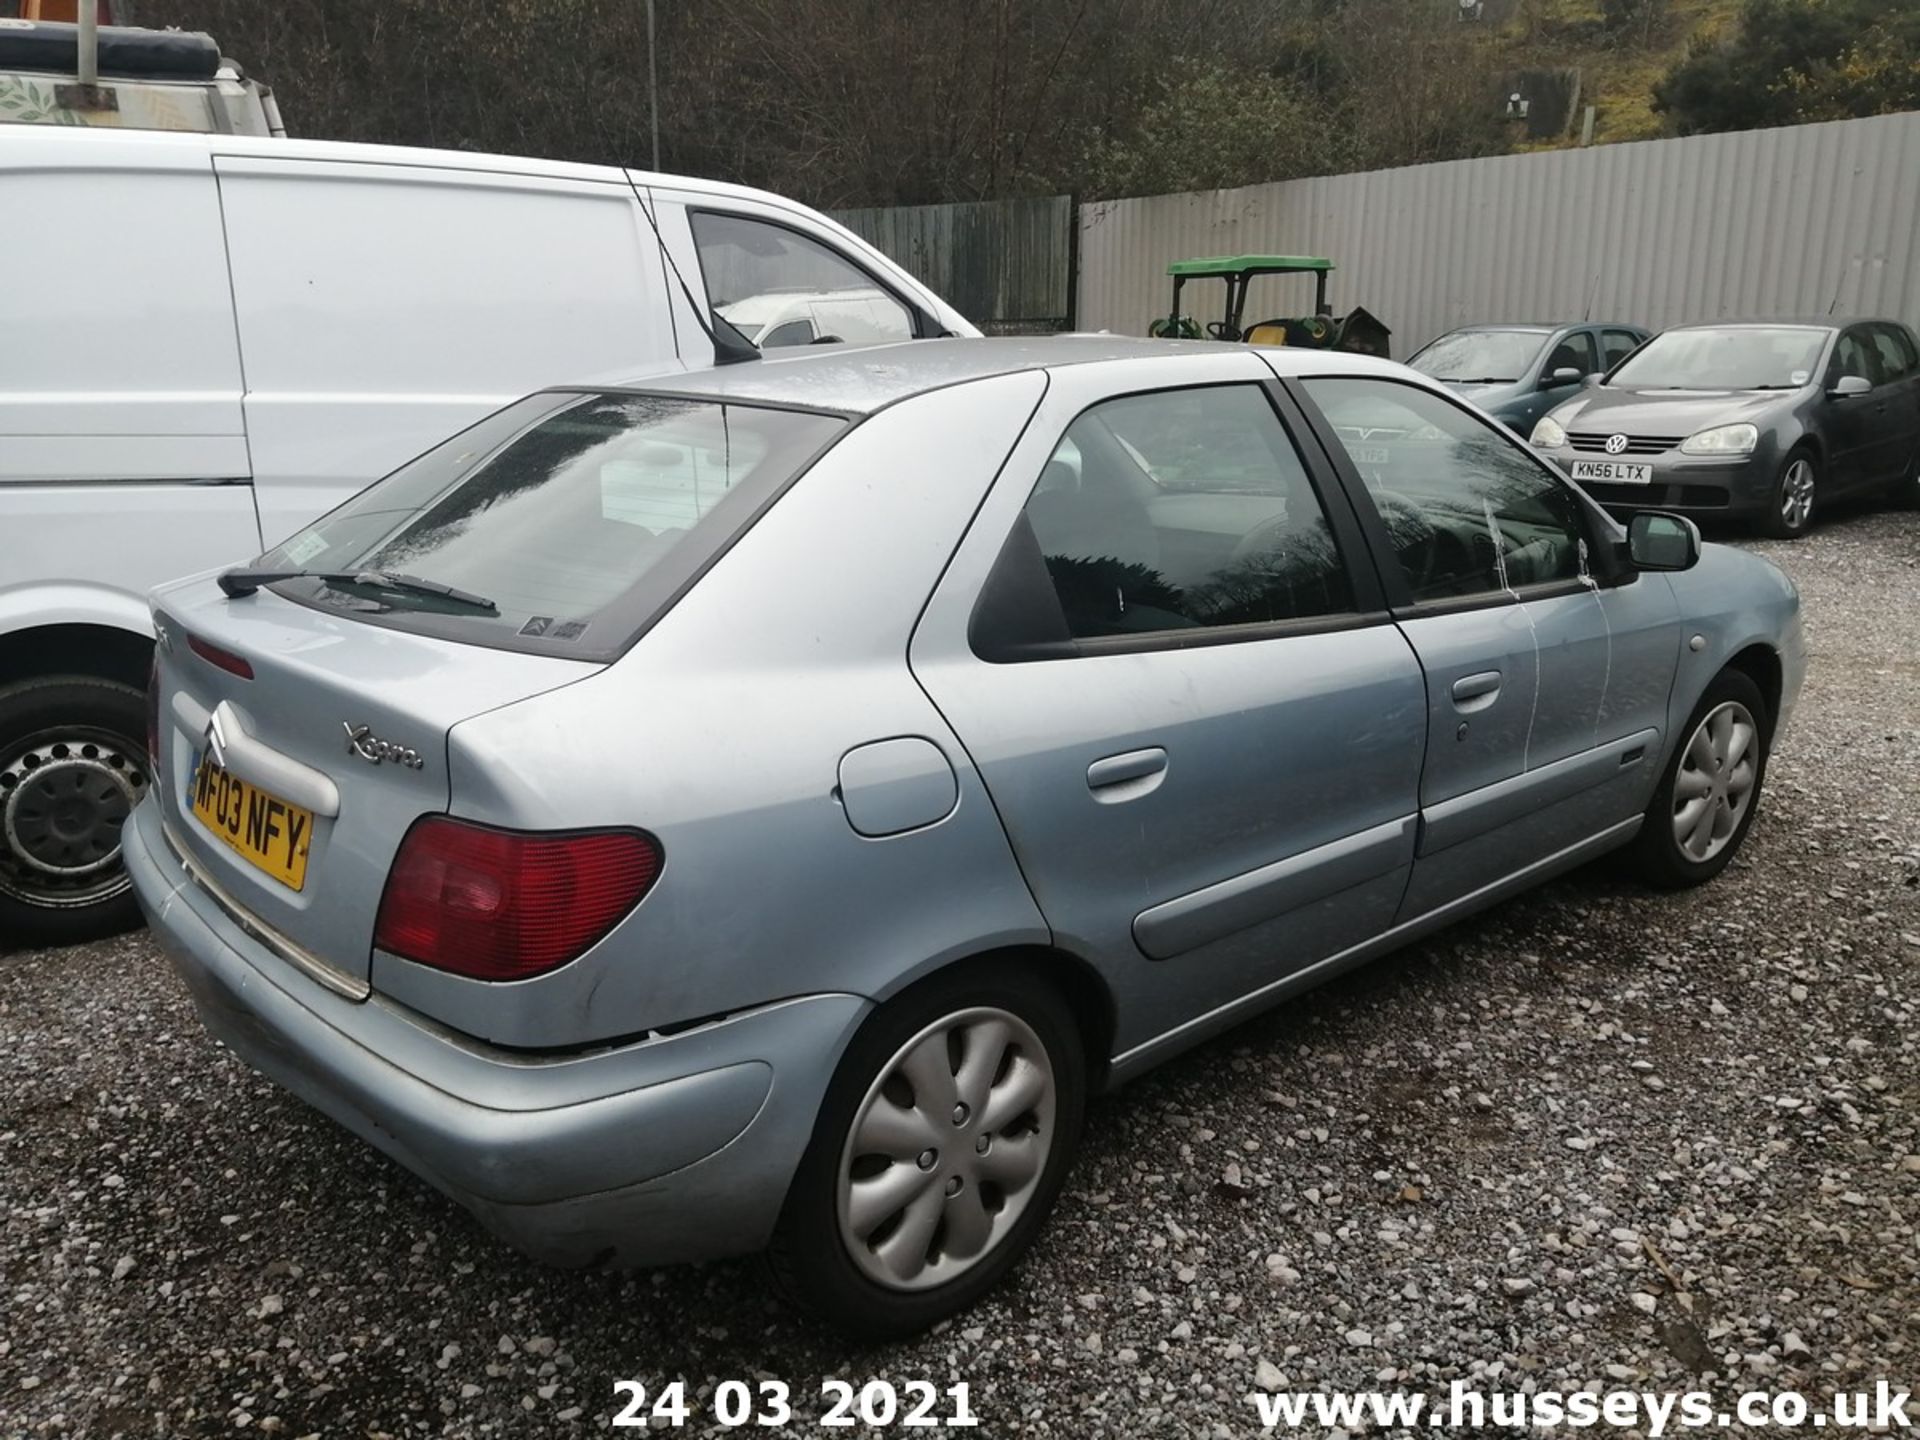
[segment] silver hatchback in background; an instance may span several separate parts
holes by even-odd
[[[1514,437],[1405,368],[1350,355],[1098,339],[942,342],[767,360],[659,383],[535,394],[415,461],[245,569],[158,593],[153,792],[128,827],[127,855],[141,900],[214,1033],[255,1066],[440,1187],[514,1244],[562,1265],[645,1264],[767,1249],[783,1288],[853,1330],[897,1334],[955,1312],[998,1281],[1033,1240],[1062,1186],[1087,1098],[1296,991],[1603,852],[1626,845],[1657,883],[1698,883],[1728,863],[1754,817],[1769,745],[1800,687],[1797,596],[1776,569],[1654,513],[1624,531]]]

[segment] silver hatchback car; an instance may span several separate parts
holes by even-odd
[[[125,851],[143,905],[215,1035],[254,1066],[430,1181],[527,1252],[566,1265],[634,1265],[765,1250],[785,1290],[856,1331],[909,1332],[969,1304],[1034,1241],[1062,1186],[1089,1096],[1310,985],[1618,846],[1662,885],[1705,881],[1729,862],[1754,818],[1769,748],[1802,683],[1797,594],[1771,564],[1700,540],[1685,519],[1643,514],[1625,532],[1512,435],[1405,367],[1324,352],[1061,338],[940,342],[774,358],[669,381],[534,394],[408,465],[246,568],[158,592],[152,793],[129,824]]]

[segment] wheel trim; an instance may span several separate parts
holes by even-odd
[[[976,1006],[937,1020],[905,1043],[879,1072],[854,1114],[837,1174],[837,1216],[841,1241],[862,1275],[890,1291],[920,1291],[947,1283],[977,1266],[1002,1245],[1037,1192],[1053,1147],[1058,1088],[1048,1054],[1031,1027],[1009,1011]]]
[[[1705,863],[1717,857],[1729,844],[1745,818],[1758,777],[1758,728],[1750,711],[1738,701],[1726,701],[1702,718],[1686,745],[1673,787],[1672,833],[1681,854],[1694,863]]]
[[[1812,463],[1802,456],[1790,462],[1782,480],[1780,502],[1780,514],[1787,528],[1797,530],[1804,527],[1811,518],[1815,496],[1815,478]]]
[[[30,737],[0,752],[0,894],[36,907],[58,909],[79,908],[114,898],[129,888],[130,881],[119,864],[122,825],[149,788],[145,758],[133,744],[106,731],[77,727]]]

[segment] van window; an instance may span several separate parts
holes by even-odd
[[[794,325],[811,317],[817,322],[818,338],[853,344],[885,343],[915,338],[914,318],[902,302],[841,253],[786,226],[723,212],[693,211],[690,218],[710,305],[750,340],[768,345],[796,343]]]
[[[483,645],[588,659],[615,658],[847,425],[839,416],[657,395],[605,393],[531,396],[405,466],[261,558],[262,568],[308,570],[329,576],[279,581],[276,591],[312,606],[340,609],[356,619]],[[466,593],[446,598],[380,582],[397,575]]]

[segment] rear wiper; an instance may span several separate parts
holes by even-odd
[[[325,572],[302,569],[281,570],[236,568],[222,573],[216,581],[229,598],[253,594],[262,586],[295,579],[309,579],[328,584],[348,584],[383,590],[427,595],[495,614],[499,613],[496,604],[490,599],[437,582],[403,574],[372,570],[353,572]]]

